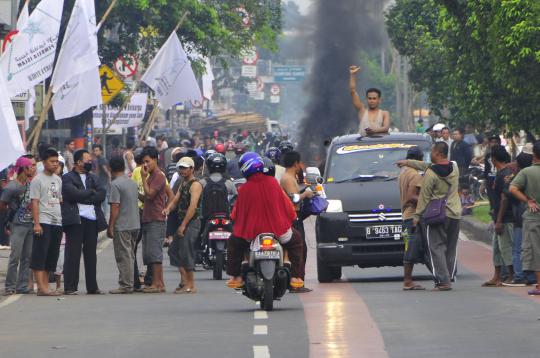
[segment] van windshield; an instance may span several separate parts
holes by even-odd
[[[342,146],[338,147],[332,152],[328,169],[327,170],[327,183],[333,183],[363,181],[387,181],[395,180],[399,176],[400,170],[394,163],[400,160],[405,159],[408,149],[415,146],[420,146],[424,152],[424,159],[429,160],[429,146],[425,143],[412,144],[394,143],[385,143],[383,144],[363,144]]]

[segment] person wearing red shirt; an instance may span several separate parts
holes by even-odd
[[[244,257],[244,252],[248,249],[251,242],[258,235],[262,233],[273,233],[281,244],[287,251],[291,264],[291,288],[296,289],[303,287],[302,273],[303,267],[303,258],[302,254],[303,244],[300,234],[291,227],[297,216],[291,201],[284,192],[275,178],[263,174],[264,164],[261,158],[256,153],[246,153],[240,161],[241,171],[247,179],[247,183],[240,187],[236,203],[231,216],[234,223],[233,234],[228,244],[228,256],[227,273],[232,276],[227,285],[232,288],[238,288],[243,286],[243,281],[241,275],[241,264]]]

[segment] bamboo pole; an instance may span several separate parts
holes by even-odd
[[[174,29],[173,32],[177,32],[184,22],[187,17],[190,13],[189,11],[185,11],[181,18]]]
[[[157,118],[158,109],[158,105],[159,101],[155,99],[154,102],[154,107],[151,113],[147,123],[142,132],[142,138],[146,138],[149,134],[150,133],[156,118]]]
[[[52,99],[53,95],[52,90],[52,86],[49,86],[44,106],[37,124],[33,131],[30,134],[28,141],[32,140],[32,150],[35,154],[37,150],[37,145],[40,137],[44,122],[45,122],[47,114],[52,105]],[[113,8],[117,4],[118,0],[113,0],[107,9],[102,18],[98,24],[96,30],[98,31],[109,16]]]

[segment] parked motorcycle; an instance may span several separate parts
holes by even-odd
[[[483,176],[484,174],[484,167],[480,165],[471,165],[465,177],[466,184],[470,187],[471,192],[476,200],[487,201],[488,197],[487,192],[485,180]]]
[[[288,268],[284,266],[284,256],[283,249],[274,234],[268,233],[258,235],[252,242],[249,251],[248,262],[243,264],[243,274],[245,284],[243,290],[243,294],[247,297],[255,301],[260,301],[262,309],[266,311],[272,311],[274,300],[280,300],[286,292],[288,288],[290,280],[290,272]]]

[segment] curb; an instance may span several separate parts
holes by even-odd
[[[463,216],[461,222],[461,228],[470,238],[475,240],[480,241],[489,245],[492,245],[492,236],[493,234],[489,224],[486,224],[472,218],[473,217]]]

